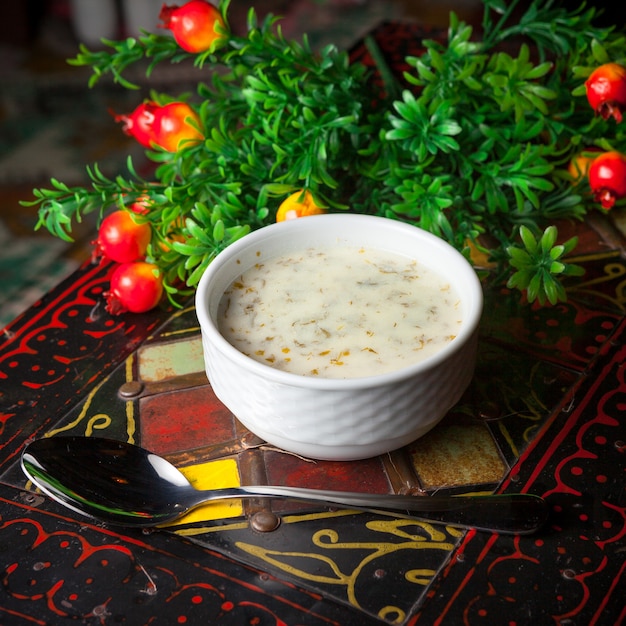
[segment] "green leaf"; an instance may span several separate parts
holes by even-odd
[[[221,242],[224,238],[225,234],[225,228],[223,220],[218,220],[214,226],[212,235],[214,240],[217,242]]]
[[[537,242],[530,229],[523,225],[520,228],[520,235],[524,245],[527,251],[532,254],[536,251],[537,247]]]
[[[598,65],[609,63],[611,60],[604,46],[598,40],[594,38],[591,42],[591,53],[594,59]]]
[[[558,233],[556,227],[552,225],[546,228],[541,238],[541,244],[542,250],[544,254],[549,254],[552,247],[555,244]]]

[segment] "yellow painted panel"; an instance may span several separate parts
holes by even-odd
[[[241,482],[236,459],[222,459],[220,460],[194,465],[179,468],[196,489],[210,489],[239,486]],[[184,524],[243,516],[243,506],[240,498],[230,500],[222,500],[202,505],[191,511],[186,515],[178,520],[175,524]]]

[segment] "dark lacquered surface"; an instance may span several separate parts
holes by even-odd
[[[588,223],[559,225],[561,236],[580,235],[579,259],[587,274],[568,286],[569,302],[555,307],[529,307],[508,291],[487,286],[476,376],[466,396],[432,432],[405,449],[383,457],[355,463],[310,462],[267,446],[242,428],[212,394],[198,357],[199,335],[193,309],[155,311],[145,315],[111,318],[102,307],[102,292],[107,286],[108,268],[84,267],[8,328],[0,348],[0,542],[3,568],[0,613],[6,623],[103,623],[416,624],[554,623],[617,624],[626,620],[623,595],[626,521],[625,317],[626,308],[624,238],[603,218]],[[216,466],[243,484],[279,484],[380,493],[532,493],[546,498],[551,518],[537,535],[519,536],[485,533],[366,513],[350,513],[280,500],[247,502],[244,507],[224,508],[211,520],[205,512],[167,531],[128,530],[94,523],[33,492],[18,464],[25,443],[42,436],[100,436],[142,444],[181,468],[199,489]],[[410,40],[416,31],[409,26],[388,26],[381,35],[382,48],[393,58],[402,56],[397,42]]]

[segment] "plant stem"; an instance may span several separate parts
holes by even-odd
[[[511,0],[511,1],[507,8],[496,25],[487,33],[485,27],[485,31],[483,43],[483,50],[487,50],[495,45],[500,39],[500,32],[513,13],[519,2],[519,0]],[[485,15],[490,10],[488,4],[485,4]],[[485,19],[483,19],[483,24],[485,24]]]
[[[367,35],[364,40],[365,45],[372,58],[385,86],[386,95],[388,99],[395,100],[400,97],[400,87],[396,78],[389,66],[373,36]]]

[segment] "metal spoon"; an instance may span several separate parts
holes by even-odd
[[[157,526],[172,522],[200,504],[215,500],[235,498],[276,497],[320,502],[332,506],[341,506],[455,526],[468,527],[504,533],[529,534],[539,529],[547,519],[548,507],[542,498],[527,494],[472,496],[434,496],[380,495],[279,486],[247,486],[201,491],[194,488],[180,471],[166,460],[138,446],[109,439],[71,436],[39,439],[29,444],[22,453],[21,463],[23,471],[43,492],[67,507],[81,514],[110,523],[139,527]]]

